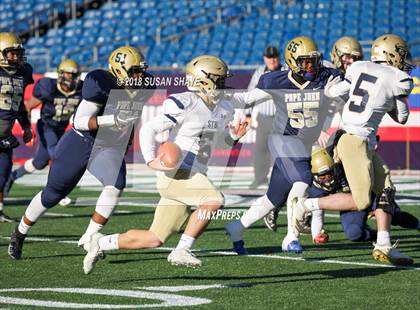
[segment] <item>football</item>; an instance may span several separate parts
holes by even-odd
[[[181,159],[182,152],[178,145],[172,142],[165,142],[160,145],[160,146],[158,150],[158,155],[163,154],[162,158],[161,159],[161,163],[166,167],[171,168],[175,168],[178,164]]]

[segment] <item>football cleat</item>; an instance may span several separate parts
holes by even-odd
[[[170,264],[174,266],[183,266],[190,267],[194,268],[201,267],[202,263],[190,250],[186,249],[174,249],[169,255],[167,259]]]
[[[306,199],[305,198],[295,197],[293,199],[291,203],[292,207],[292,216],[293,230],[296,236],[299,236],[300,232],[305,225],[306,224],[306,220],[310,211],[305,208],[304,204],[303,204]]]
[[[7,215],[2,211],[0,211],[0,223],[9,223],[14,222],[16,221]]]
[[[312,216],[312,212],[309,212],[306,214],[305,223],[303,227],[300,227],[300,234],[307,234],[307,235],[311,234],[311,226]]]
[[[89,244],[91,237],[92,236],[85,233],[86,234],[82,235],[78,242],[78,246],[82,248],[87,252],[89,251]]]
[[[66,197],[60,200],[59,205],[65,207],[70,205],[72,201],[71,198],[70,198],[66,196]]]
[[[244,246],[244,241],[242,240],[238,240],[240,241],[233,242],[233,250],[238,254],[236,255],[244,256],[242,255],[247,255],[249,254],[247,250]]]
[[[394,245],[390,246],[384,246],[376,244],[372,253],[373,258],[376,260],[394,265],[399,266],[411,265],[414,263],[413,258],[410,257],[400,252],[396,249],[398,245],[398,240]]]
[[[8,253],[11,259],[17,260],[21,258],[22,254],[22,250],[24,241],[26,237],[26,235],[19,232],[18,227],[17,225],[16,227],[10,238],[10,240],[8,248]]]
[[[89,243],[89,249],[83,261],[83,269],[85,274],[87,274],[91,273],[95,266],[98,260],[104,258],[104,252],[100,249],[99,244],[99,239],[104,235],[100,233],[96,233],[92,235],[92,236]]]
[[[328,233],[324,230],[320,230],[322,231],[316,235],[313,240],[313,243],[316,244],[324,244],[328,242],[329,241],[329,237]]]
[[[264,222],[267,228],[272,231],[275,232],[276,232],[278,227],[277,220],[280,209],[276,208],[272,210],[264,217]]]
[[[298,240],[294,240],[287,244],[283,244],[282,247],[282,251],[284,252],[296,254],[301,254],[303,251],[302,247],[300,244]]]

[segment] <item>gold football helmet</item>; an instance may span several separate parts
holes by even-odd
[[[225,83],[226,79],[232,76],[229,72],[228,67],[224,61],[216,56],[206,55],[202,55],[195,58],[188,63],[186,67],[187,88],[191,91],[201,92],[214,101],[220,99],[221,92],[217,91],[225,88]]]
[[[337,40],[333,46],[331,54],[331,58],[335,67],[344,71],[345,69],[342,57],[345,55],[352,57],[354,61],[361,60],[363,59],[363,53],[362,48],[360,44],[357,40],[353,38],[348,36],[344,36]]]
[[[71,91],[75,89],[80,79],[80,69],[78,64],[74,61],[70,59],[67,59],[62,61],[59,65],[57,69],[58,76],[57,83],[61,89],[61,85],[64,85]]]
[[[108,59],[109,65],[109,71],[116,77],[120,79],[124,79],[135,76],[135,74],[142,73],[148,68],[148,65],[143,54],[136,48],[129,46],[124,46],[118,48],[112,52]]]
[[[286,63],[288,66],[294,73],[299,74],[309,80],[310,79],[316,77],[317,71],[321,65],[322,56],[315,42],[311,38],[304,36],[300,36],[293,39],[287,43],[284,54]],[[307,66],[309,62],[311,65]]]
[[[373,42],[371,52],[371,61],[376,62],[385,62],[403,71],[409,72],[413,67],[411,63],[411,58],[410,51],[408,45],[400,36],[392,34],[387,34],[379,37]]]
[[[22,42],[19,37],[15,34],[11,32],[0,32],[0,66],[6,68],[14,70],[21,66],[26,60],[25,57],[25,51],[23,47]],[[10,53],[14,53],[11,56]]]
[[[330,191],[335,183],[334,170],[333,172],[334,163],[333,159],[327,151],[323,148],[317,148],[312,152],[311,159],[311,172],[314,177],[315,185],[325,190]]]

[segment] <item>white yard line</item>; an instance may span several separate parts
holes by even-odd
[[[317,258],[308,258],[285,256],[275,255],[255,254],[251,254],[246,256],[249,257],[256,258],[275,259],[286,260],[308,262],[335,264],[343,265],[362,266],[370,267],[387,268],[405,269],[414,270],[420,270],[420,267],[400,266],[387,265],[381,264],[371,263],[355,262],[336,260]],[[49,242],[54,242],[68,244],[77,244],[79,241],[67,240],[62,240],[50,238],[28,237],[24,240],[30,241]],[[200,250],[196,250],[193,252],[204,253],[208,253],[217,255],[228,256],[236,256],[236,253],[229,251],[214,251]],[[159,247],[151,250],[167,251],[171,251],[175,248],[165,247]],[[0,240],[1,239],[9,240],[9,237],[4,236],[0,236]]]

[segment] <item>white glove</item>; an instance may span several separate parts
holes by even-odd
[[[229,132],[232,139],[236,141],[237,140],[244,136],[249,129],[250,127],[249,123],[245,120],[241,122],[230,122],[229,125]]]
[[[332,87],[337,84],[341,82],[341,77],[339,76],[334,77],[331,75],[328,79],[324,89],[324,94],[328,97],[329,97],[333,98],[338,96],[334,95],[332,91],[331,90]]]

